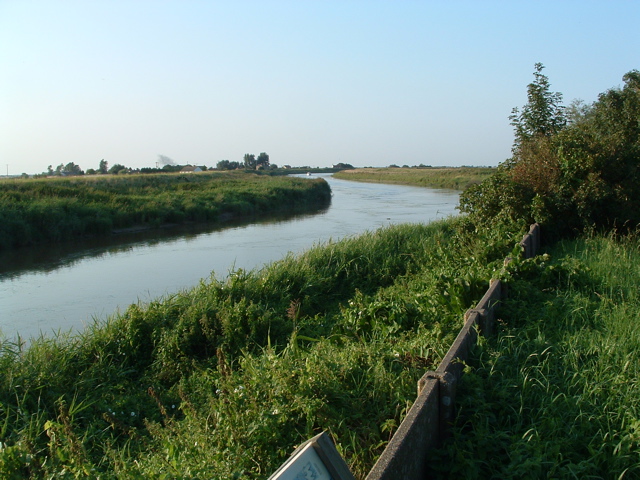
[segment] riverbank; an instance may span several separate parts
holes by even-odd
[[[233,218],[240,218],[278,212],[304,212],[330,205],[331,193],[328,183],[321,179],[308,180],[290,177],[273,177],[241,172],[205,172],[196,174],[172,174],[101,176],[26,180],[22,179],[0,182],[0,222],[3,226],[0,236],[0,250],[28,245],[54,243],[85,236],[103,236],[117,233],[158,227],[169,224],[198,223],[221,223]]]
[[[432,168],[362,168],[350,170],[344,170],[335,173],[334,177],[347,180],[399,184],[424,187],[450,189],[461,191],[472,185],[478,184],[495,173],[496,169],[488,167],[462,167],[448,168],[442,167]]]
[[[0,403],[4,420],[0,436],[0,474],[39,479],[60,473],[108,478],[161,476],[266,479],[298,444],[323,430],[329,431],[356,478],[363,479],[405,416],[415,396],[415,381],[439,363],[461,326],[463,311],[475,304],[520,234],[469,233],[467,220],[458,218],[427,225],[401,225],[315,248],[253,272],[238,271],[222,282],[211,279],[193,289],[173,294],[145,306],[135,305],[104,323],[96,324],[77,337],[40,338],[26,350],[5,341],[0,347]],[[568,477],[578,472],[605,479],[633,468],[640,460],[634,441],[640,400],[637,378],[640,373],[638,274],[632,267],[640,261],[639,237],[610,237],[588,237],[554,246],[546,256],[512,262],[502,279],[509,282],[510,296],[502,306],[497,336],[484,340],[468,366],[458,396],[460,413],[450,442],[430,459],[443,477],[506,476],[510,472],[539,472],[541,476]]]
[[[490,266],[469,268],[463,258],[474,248],[460,237],[454,220],[427,225],[395,226],[312,249],[253,272],[237,271],[224,281],[210,279],[191,290],[173,294],[145,306],[137,304],[106,322],[89,327],[80,336],[36,339],[26,351],[6,341],[2,345],[0,359],[0,400],[6,420],[0,441],[8,446],[0,454],[5,469],[0,471],[35,478],[65,471],[109,478],[160,475],[224,478],[266,478],[288,455],[293,447],[320,430],[329,430],[338,441],[340,450],[359,479],[365,475],[399,424],[415,396],[415,381],[442,358],[458,329],[462,312],[482,295],[491,274]]]

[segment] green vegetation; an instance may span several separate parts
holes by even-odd
[[[449,442],[429,459],[437,478],[640,478],[640,337],[639,318],[640,204],[640,72],[634,70],[624,76],[625,87],[607,91],[590,107],[575,104],[568,110],[561,105],[562,95],[551,92],[541,64],[537,64],[534,81],[528,88],[528,104],[512,113],[511,120],[516,132],[512,158],[499,166],[497,173],[478,186],[472,186],[461,195],[461,208],[475,232],[512,231],[535,220],[541,224],[549,254],[510,264],[505,278],[509,283],[509,297],[502,303],[497,336],[483,340],[466,369],[458,399],[458,416]]]
[[[589,106],[576,102],[567,110],[561,105],[562,95],[550,92],[548,78],[542,74],[543,65],[537,63],[533,81],[528,87],[528,104],[521,110],[515,109],[511,117],[515,132],[513,157],[499,166],[497,173],[484,182],[465,191],[461,198],[461,211],[469,213],[475,223],[480,224],[497,221],[514,225],[521,225],[536,221],[544,226],[548,235],[554,234],[558,238],[565,235],[579,233],[586,228],[633,228],[640,223],[640,104],[640,71],[634,70],[623,76],[625,87],[611,89],[600,95],[598,100]]]
[[[472,185],[478,184],[495,173],[496,169],[485,167],[430,168],[406,168],[369,168],[349,170],[345,170],[334,174],[334,177],[347,180],[371,182],[391,183],[436,188],[443,188],[459,190],[463,190]]]
[[[241,172],[207,173],[194,174],[176,174],[105,176],[1,181],[0,186],[0,249],[40,243],[58,242],[85,235],[108,235],[118,229],[149,227],[188,222],[218,222],[235,217],[247,217],[279,211],[303,211],[326,206],[330,203],[330,190],[326,181],[263,176]]]
[[[90,328],[79,337],[36,338],[26,350],[5,340],[0,349],[0,381],[0,475],[7,478],[97,476],[104,478],[267,478],[291,452],[293,447],[322,430],[330,430],[358,479],[364,477],[403,418],[415,396],[416,380],[439,362],[461,326],[463,312],[479,298],[487,286],[495,259],[504,257],[505,249],[496,244],[494,257],[483,256],[486,249],[460,235],[458,222],[452,221],[423,226],[403,225],[315,248],[253,272],[237,271],[224,282],[212,279],[189,291],[178,293],[147,305],[133,305],[124,313]]]
[[[459,391],[459,414],[452,438],[443,450],[434,454],[430,461],[439,471],[434,478],[464,478],[468,479],[575,478],[627,479],[640,478],[640,299],[638,288],[640,281],[640,237],[636,234],[628,237],[595,236],[557,243],[546,256],[513,264],[508,298],[500,310],[501,326],[499,334],[486,340],[476,351],[476,360],[469,363]]]
[[[503,302],[496,336],[481,340],[459,386],[458,415],[449,441],[429,459],[436,475],[448,478],[640,478],[640,300],[638,294],[640,252],[638,174],[640,120],[640,72],[626,74],[624,88],[607,91],[591,107],[564,109],[538,64],[529,91],[529,103],[510,117],[516,133],[512,156],[493,176],[462,193],[462,209],[469,215],[433,224],[396,226],[315,248],[252,272],[236,271],[224,282],[212,278],[195,288],[145,305],[131,305],[127,311],[89,328],[81,335],[34,339],[29,348],[4,340],[0,345],[0,473],[3,478],[267,478],[298,444],[322,430],[329,430],[356,477],[364,478],[400,423],[415,397],[415,383],[427,369],[435,369],[462,325],[463,314],[484,292],[491,277],[499,275],[508,283],[510,297]],[[518,257],[504,270],[501,263],[532,220],[539,220],[545,232],[563,240],[549,246],[548,253],[526,261]],[[613,233],[570,237],[594,226]]]

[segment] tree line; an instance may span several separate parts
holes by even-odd
[[[170,158],[163,155],[159,155],[157,165],[163,163],[163,167],[146,167],[135,169],[131,168],[119,163],[109,166],[108,162],[103,159],[100,161],[97,169],[90,168],[85,171],[78,165],[73,162],[66,163],[66,165],[62,163],[56,167],[49,165],[46,172],[35,176],[75,176],[86,175],[113,174],[138,173],[169,173],[181,171],[186,165],[179,165],[174,162]],[[261,152],[256,158],[255,154],[245,154],[242,162],[225,160],[218,161],[215,170],[228,170],[245,169],[249,170],[272,169],[278,169],[277,164],[271,164],[269,155],[265,152]],[[203,165],[198,167],[203,171],[214,170]]]
[[[270,163],[269,155],[265,152],[261,152],[257,157],[253,154],[246,153],[243,158],[242,162],[223,160],[217,163],[216,168],[219,170],[234,170],[243,168],[248,170],[269,169],[277,169],[278,166]]]

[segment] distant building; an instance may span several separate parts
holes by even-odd
[[[202,170],[200,167],[196,166],[187,165],[180,170],[181,173],[193,173],[202,172]]]

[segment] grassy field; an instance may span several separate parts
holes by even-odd
[[[454,220],[425,226],[411,225],[397,226],[309,250],[253,272],[237,271],[224,282],[210,279],[194,289],[172,295],[147,305],[133,305],[124,313],[92,327],[78,337],[34,340],[27,350],[5,341],[0,348],[0,478],[98,477],[111,478],[266,478],[286,459],[296,445],[323,430],[329,431],[358,479],[364,477],[397,428],[414,399],[417,379],[439,362],[462,324],[462,313],[481,296],[492,273],[492,264],[473,241],[461,235]],[[502,259],[505,249],[495,248]]]
[[[25,180],[24,179],[0,181],[0,249],[4,249],[33,244],[59,242],[86,235],[110,235],[114,230],[151,227],[188,222],[219,222],[230,218],[247,217],[285,211],[307,211],[327,206],[330,202],[330,189],[326,181],[284,177],[273,177],[234,171],[219,173],[100,176]]]
[[[495,168],[477,167],[458,167],[454,168],[366,168],[342,171],[335,173],[334,177],[348,180],[369,182],[392,183],[425,187],[463,190],[471,185],[479,183],[490,176],[495,172]]]
[[[634,235],[623,238],[597,236],[559,243],[549,250],[549,256],[514,265],[509,297],[500,312],[502,327],[498,335],[482,344],[461,383],[459,414],[453,436],[447,447],[433,456],[432,464],[438,466],[436,478],[499,479],[545,478],[640,479],[640,267],[640,237]]]

